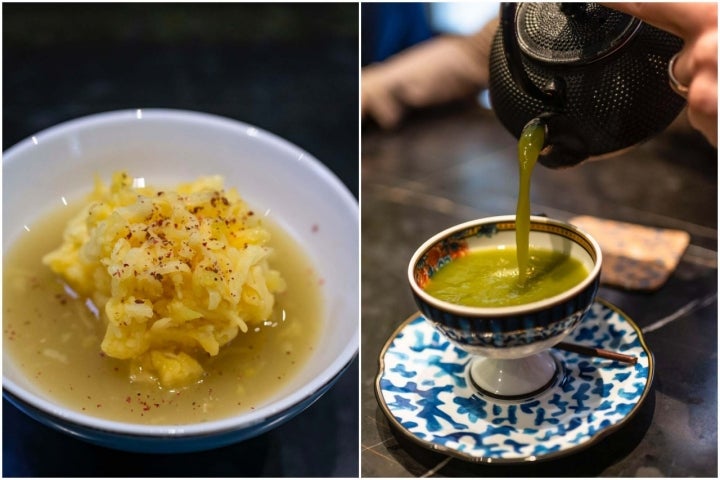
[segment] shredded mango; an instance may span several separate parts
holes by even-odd
[[[172,191],[133,185],[133,179],[126,172],[117,172],[108,186],[98,179],[85,207],[68,224],[59,248],[45,256],[43,261],[79,294],[92,300],[107,324],[101,349],[107,356],[130,361],[130,379],[155,381],[165,388],[177,388],[199,381],[203,376],[202,358],[219,354],[220,348],[253,325],[262,323],[270,317],[274,304],[274,295],[286,289],[284,279],[268,264],[270,232],[234,189],[224,189],[222,177],[215,176],[180,185]]]

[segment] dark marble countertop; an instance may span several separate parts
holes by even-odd
[[[216,114],[249,123],[279,135],[311,153],[333,171],[356,197],[358,193],[358,7],[353,4],[40,4],[3,4],[3,150],[43,129],[80,116],[117,109],[176,108]],[[213,451],[179,455],[147,455],[126,453],[89,445],[38,424],[3,400],[3,476],[60,477],[184,476],[281,477],[356,477],[359,471],[358,366],[357,358],[332,388],[311,407],[278,428],[253,439]]]
[[[656,227],[680,229],[689,233],[692,239],[677,268],[663,287],[650,293],[601,286],[599,296],[619,307],[642,328],[646,341],[656,360],[656,373],[651,390],[638,412],[623,427],[578,453],[530,465],[487,465],[470,463],[419,447],[389,424],[373,394],[379,352],[397,326],[416,310],[406,280],[407,263],[415,249],[430,236],[454,224],[480,217],[514,213],[517,191],[517,145],[491,113],[476,106],[465,105],[416,115],[393,133],[364,127],[362,138],[362,211],[361,224],[362,256],[361,475],[368,477],[447,476],[480,477],[529,476],[684,476],[717,477],[717,152],[698,135],[675,127],[654,139],[619,156],[560,171],[536,167],[532,182],[532,211],[565,220],[580,214]]]

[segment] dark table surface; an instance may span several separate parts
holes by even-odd
[[[717,477],[717,152],[698,135],[674,128],[620,156],[559,171],[536,167],[532,181],[532,211],[565,220],[580,214],[650,226],[685,230],[692,239],[678,266],[665,285],[657,291],[646,293],[601,286],[599,296],[619,307],[640,326],[656,362],[656,373],[650,393],[635,416],[617,431],[576,454],[531,465],[492,466],[470,463],[421,448],[390,426],[373,394],[380,350],[397,326],[416,310],[406,279],[407,264],[414,250],[430,236],[457,223],[486,216],[514,214],[517,191],[517,144],[490,112],[474,105],[464,105],[415,115],[398,130],[385,133],[370,126],[363,129],[361,146],[362,178],[361,255],[362,302],[361,475],[368,477],[447,476],[481,477],[514,476],[654,476]]]
[[[111,110],[159,107],[201,111],[240,120],[272,132],[305,149],[333,170],[356,197],[358,193],[358,7],[347,4],[3,4],[3,150],[42,129],[76,117]],[[241,443],[212,451],[179,455],[147,455],[126,453],[89,445],[38,424],[3,400],[3,476],[63,477],[182,476],[243,476],[354,477],[358,475],[358,363],[357,359],[333,387],[310,408],[273,431]]]

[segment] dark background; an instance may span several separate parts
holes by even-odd
[[[163,107],[201,111],[230,117],[261,127],[293,142],[327,164],[357,196],[358,174],[358,6],[353,4],[3,4],[3,150],[44,128],[84,115],[118,109]]]
[[[358,8],[357,4],[3,4],[3,150],[47,127],[84,115],[120,109],[173,108],[213,113],[245,122],[277,134],[306,150],[334,171],[357,198],[358,190]],[[358,363],[356,359],[335,386],[309,409],[273,431],[239,444],[207,452],[177,455],[145,455],[113,451],[81,442],[36,423],[3,400],[3,476],[169,476],[297,476],[301,477],[332,476],[354,477],[358,475]]]

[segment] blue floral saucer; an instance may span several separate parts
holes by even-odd
[[[482,396],[469,382],[467,370],[471,356],[448,341],[419,312],[408,318],[392,335],[379,355],[380,366],[375,385],[376,396],[383,411],[393,425],[412,440],[427,448],[470,461],[488,463],[516,463],[554,458],[586,447],[627,422],[639,408],[650,388],[654,373],[654,361],[638,327],[621,311],[604,301],[596,301],[581,324],[570,334],[566,341],[610,350],[634,356],[639,360],[634,365],[557,350],[551,351],[562,366],[561,376],[554,385],[534,398],[511,402]]]

